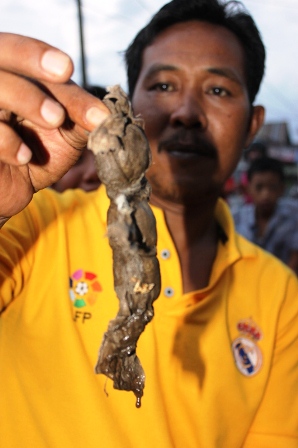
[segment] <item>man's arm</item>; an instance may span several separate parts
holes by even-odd
[[[72,61],[66,54],[43,42],[30,38],[8,33],[0,33],[0,136],[0,225],[27,205],[36,191],[52,184],[65,174],[77,160],[86,144],[89,132],[108,115],[107,107],[98,99],[85,91],[70,80],[73,69]]]

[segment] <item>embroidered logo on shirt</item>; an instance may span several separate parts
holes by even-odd
[[[83,269],[79,269],[72,274],[69,279],[69,284],[70,288],[69,290],[70,298],[74,306],[77,310],[75,313],[74,318],[75,322],[79,317],[83,323],[92,317],[91,313],[78,311],[78,310],[89,306],[93,306],[96,302],[99,294],[102,290],[101,285],[97,279],[97,275],[91,272],[84,271]]]
[[[246,319],[238,322],[237,327],[238,331],[240,332],[240,336],[233,341],[232,346],[234,356],[236,364],[239,370],[243,375],[248,376],[252,376],[256,374],[260,369],[262,365],[262,353],[257,343],[262,337],[261,331],[254,322],[250,319]]]

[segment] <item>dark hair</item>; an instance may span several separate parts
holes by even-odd
[[[254,21],[240,1],[234,1],[222,2],[219,0],[173,0],[161,8],[152,18],[150,22],[139,32],[128,48],[125,53],[125,58],[127,73],[129,93],[132,98],[142,65],[142,57],[144,49],[151,44],[158,35],[167,28],[177,23],[188,21],[196,20],[208,22],[225,27],[236,35],[242,45],[245,56],[245,64],[247,85],[250,101],[253,102],[258,91],[264,74],[265,58],[265,49],[259,32]]]
[[[93,95],[102,100],[107,93],[108,93],[105,87],[98,85],[88,85],[85,87],[85,91],[86,90]]]
[[[272,172],[278,175],[279,176],[281,181],[284,182],[285,178],[282,162],[276,159],[268,157],[262,157],[254,160],[251,164],[247,172],[247,177],[250,182],[253,176],[253,175],[257,173]]]
[[[254,141],[249,147],[245,149],[244,154],[244,159],[247,161],[249,161],[251,152],[252,153],[257,153],[259,157],[263,157],[267,156],[267,146],[265,142],[259,141]]]

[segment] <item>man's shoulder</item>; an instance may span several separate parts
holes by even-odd
[[[48,187],[47,189],[41,190],[35,193],[32,200],[26,208],[12,219],[15,220],[17,226],[22,225],[27,225],[31,223],[35,228],[42,228],[49,225],[50,223],[66,221],[65,223],[70,222],[71,219],[77,216],[82,216],[89,214],[93,215],[90,209],[95,209],[100,211],[101,203],[102,202],[99,198],[99,193],[96,191],[88,193],[80,189],[70,189],[60,193]],[[106,210],[104,209],[102,216],[106,217]]]
[[[48,206],[54,204],[59,207],[68,206],[76,201],[80,201],[85,200],[87,196],[86,192],[80,189],[68,189],[61,193],[51,188],[47,188],[37,192],[33,197],[32,202],[36,204],[44,204]]]
[[[68,189],[61,193],[56,191],[51,188],[46,188],[48,189],[41,190],[36,193],[28,207],[32,209],[36,208],[40,210],[44,213],[54,211],[55,213],[59,213],[68,210],[72,210],[80,207],[81,206],[85,206],[90,203],[103,203],[98,198],[102,196],[98,190],[90,192],[87,192],[81,189]]]
[[[290,275],[296,277],[291,269],[277,257],[248,239],[239,233],[237,233],[236,236],[237,245],[241,254],[241,260],[245,262],[245,269],[247,274],[250,272],[252,276],[256,272],[257,277],[265,279],[266,277],[268,281],[275,281],[277,278],[286,280]]]

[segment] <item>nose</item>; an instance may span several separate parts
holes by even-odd
[[[263,199],[271,199],[272,195],[272,190],[269,188],[267,187],[263,189],[262,194]]]
[[[207,118],[205,113],[201,102],[197,94],[192,90],[190,90],[185,92],[181,93],[180,98],[176,104],[176,106],[171,115],[170,121],[172,126],[176,127],[183,126],[187,128],[197,127],[203,130],[207,128]]]

